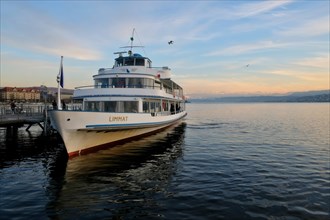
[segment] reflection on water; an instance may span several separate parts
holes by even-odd
[[[57,136],[43,136],[43,131],[38,127],[32,126],[30,130],[26,131],[24,127],[20,128],[15,131],[9,131],[4,128],[0,128],[0,168],[4,168],[9,167],[15,165],[19,161],[24,161],[28,158],[34,158],[36,161],[45,156],[45,157],[52,156],[52,152],[58,151],[59,154],[63,153],[64,149],[58,149],[58,143],[60,138]]]
[[[47,205],[48,216],[54,218],[59,216],[67,218],[72,218],[77,217],[77,212],[82,217],[88,218],[95,217],[107,217],[120,218],[121,216],[130,217],[150,217],[159,215],[152,211],[161,209],[158,202],[162,198],[168,196],[167,186],[171,179],[173,174],[178,169],[176,159],[182,156],[182,149],[186,124],[182,123],[164,131],[140,140],[131,142],[106,150],[68,160],[66,167],[62,165],[64,161],[58,161],[59,157],[49,158],[53,164],[47,164],[52,169],[49,174],[50,180],[47,190],[50,201]]]
[[[152,136],[110,149],[68,160],[62,140],[56,136],[44,138],[39,126],[31,127],[29,134],[21,127],[16,134],[6,136],[5,130],[0,130],[0,219],[190,219],[329,219],[330,215],[329,124],[329,104],[282,104],[187,104],[189,114],[182,124]]]

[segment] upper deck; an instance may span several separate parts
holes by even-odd
[[[149,58],[133,52],[130,50],[127,52],[125,51],[113,53],[118,55],[118,57],[114,59],[114,64],[112,68],[101,68],[98,70],[98,74],[93,76],[94,82],[93,86],[78,87],[74,92],[74,98],[95,97],[111,97],[115,96],[136,97],[162,97],[170,99],[183,99],[183,89],[177,84],[171,80],[171,70],[167,67],[153,67],[152,62]],[[131,44],[130,49],[134,48]]]
[[[156,76],[160,79],[170,79],[171,77],[171,72],[170,68],[166,67],[152,67],[152,62],[149,58],[141,56],[141,55],[136,53],[132,54],[132,52],[128,50],[128,56],[123,56],[123,53],[127,53],[125,52],[118,52],[114,54],[119,54],[119,57],[116,58],[114,64],[112,68],[101,68],[99,69],[97,78],[100,78],[111,77],[111,74],[126,74],[124,73],[133,74],[140,74]],[[105,76],[105,75],[109,75],[110,76]],[[96,76],[95,74],[94,79]]]

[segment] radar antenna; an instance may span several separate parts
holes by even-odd
[[[118,54],[120,58],[121,56],[122,58],[122,54],[127,53],[127,51],[122,51],[118,52],[114,52],[114,54]]]

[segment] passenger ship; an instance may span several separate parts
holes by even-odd
[[[113,53],[118,55],[112,68],[102,68],[98,70],[98,74],[93,76],[94,82],[94,86],[86,86],[75,88],[73,98],[82,100],[82,109],[78,111],[61,109],[50,111],[50,117],[52,126],[58,131],[62,138],[69,156],[70,157],[76,156],[119,144],[124,143],[129,140],[139,138],[162,130],[179,121],[187,115],[185,107],[185,100],[182,87],[171,80],[171,70],[167,67],[153,67],[150,59],[137,53],[132,53],[133,45],[133,37],[131,37],[131,46],[128,46],[129,50]]]

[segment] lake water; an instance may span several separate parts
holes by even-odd
[[[32,127],[30,133],[21,128],[16,135],[8,136],[4,130],[0,130],[0,219],[7,219],[294,219],[330,219],[330,152],[329,103],[317,104],[286,103],[276,104],[203,104],[191,103],[187,105],[189,115],[183,122],[165,131],[149,137],[110,149],[68,160],[60,138],[55,136],[46,138],[38,135],[43,133],[38,126]]]

